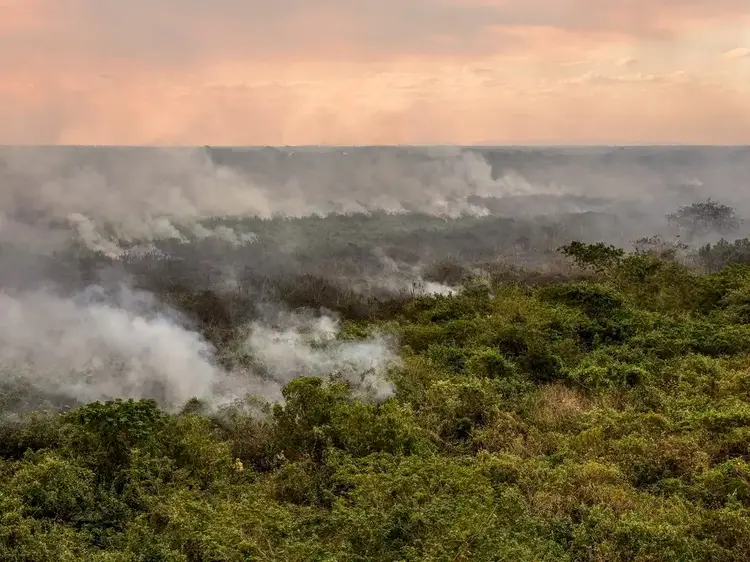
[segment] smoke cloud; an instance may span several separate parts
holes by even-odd
[[[292,271],[325,275],[365,299],[380,289],[394,293],[449,294],[461,288],[424,279],[426,260],[456,254],[474,256],[507,246],[525,248],[533,235],[553,247],[562,237],[627,242],[664,228],[666,212],[709,196],[734,206],[740,215],[749,216],[750,151],[746,148],[596,149],[343,148],[339,149],[79,148],[0,148],[0,383],[22,385],[57,402],[151,397],[174,409],[195,396],[218,406],[249,393],[280,401],[282,386],[297,377],[337,375],[350,382],[358,395],[379,401],[393,392],[387,372],[398,364],[397,343],[381,334],[357,341],[342,337],[341,323],[333,313],[289,311],[280,306],[260,308],[241,321],[227,346],[236,356],[228,357],[190,315],[169,304],[157,291],[147,291],[127,262],[145,253],[173,268],[163,283],[178,280],[177,270],[197,287],[219,291],[241,292],[247,271],[255,277]],[[353,264],[368,263],[358,273],[315,262],[335,245],[325,232],[310,240],[324,222],[294,223],[287,218],[342,213],[377,213],[408,214],[418,229],[394,219],[385,234],[376,223],[341,221],[337,250]],[[401,235],[410,243],[394,255]],[[204,280],[214,268],[220,279]],[[259,300],[279,298],[260,291]],[[573,213],[563,227],[558,220]]]
[[[221,374],[211,360],[214,349],[198,334],[182,327],[172,318],[155,310],[152,296],[145,294],[137,294],[122,288],[112,299],[106,299],[92,290],[67,298],[48,290],[19,293],[0,292],[0,340],[2,347],[0,354],[0,369],[8,379],[19,379],[50,395],[86,402],[117,397],[160,397],[162,402],[179,404],[193,397],[209,398]]]
[[[495,214],[504,208],[512,214],[518,213],[518,198],[545,197],[544,202],[526,201],[526,212],[559,212],[576,202],[577,211],[601,208],[603,203],[636,205],[644,212],[656,205],[661,217],[678,203],[687,203],[700,191],[749,208],[750,198],[742,188],[750,170],[748,148],[710,148],[662,149],[656,159],[647,148],[560,149],[553,151],[522,149],[491,152],[453,147],[400,148],[388,147],[327,149],[89,148],[0,148],[0,201],[4,214],[3,231],[8,230],[15,215],[52,225],[69,222],[90,243],[103,245],[96,235],[126,242],[215,237],[235,243],[254,241],[253,233],[211,229],[195,224],[208,217],[240,216],[299,216],[382,211],[397,213],[418,212],[450,218]],[[504,205],[487,206],[487,198],[499,199]]]
[[[385,378],[385,369],[398,365],[398,358],[394,351],[394,342],[383,335],[376,335],[365,341],[354,341],[338,340],[341,328],[337,319],[328,315],[316,317],[306,314],[284,312],[277,315],[273,325],[257,322],[251,323],[244,347],[245,351],[259,362],[266,378],[282,386],[297,376],[315,376],[338,375],[348,380],[361,395],[382,399],[392,395],[394,388]]]
[[[343,375],[362,397],[380,400],[390,395],[394,389],[385,378],[387,369],[397,364],[394,343],[381,335],[362,341],[337,341],[341,326],[331,315],[318,317],[290,314],[274,318],[272,325],[261,319],[249,325],[241,350],[252,360],[252,367],[232,370],[221,368],[216,361],[216,349],[196,331],[192,330],[179,312],[166,306],[151,295],[121,286],[112,292],[96,286],[69,297],[47,290],[24,292],[0,292],[0,371],[4,383],[21,383],[59,402],[85,402],[118,398],[156,398],[164,407],[176,408],[195,397],[215,406],[228,403],[249,393],[258,393],[265,399],[280,400],[282,386],[298,376]]]

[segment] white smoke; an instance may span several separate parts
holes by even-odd
[[[281,386],[300,376],[315,376],[338,375],[350,382],[358,394],[379,400],[390,396],[395,390],[386,377],[388,368],[398,365],[399,359],[394,350],[394,343],[380,333],[362,341],[338,340],[341,328],[337,319],[326,315],[318,317],[296,313],[284,313],[277,317],[273,327],[260,322],[253,323],[250,327],[250,332],[245,344],[245,351],[263,365],[267,376]]]
[[[181,403],[194,396],[208,397],[220,373],[212,362],[213,349],[200,335],[180,326],[165,314],[156,310],[150,296],[121,289],[112,300],[95,299],[92,292],[81,293],[74,298],[66,298],[47,290],[19,293],[0,292],[0,369],[6,378],[25,380],[47,393],[71,397],[85,402],[116,397],[138,398],[151,397],[158,385],[164,394],[165,403]]]
[[[194,397],[215,406],[230,402],[249,393],[260,393],[264,399],[279,400],[282,385],[299,376],[345,375],[360,395],[380,399],[390,394],[392,389],[385,379],[387,368],[398,360],[391,343],[378,336],[366,341],[336,342],[338,323],[325,316],[311,323],[306,317],[289,315],[283,328],[273,328],[259,321],[250,326],[245,349],[255,360],[262,373],[251,370],[225,371],[217,363],[213,346],[181,321],[180,314],[159,303],[155,296],[121,287],[109,294],[97,286],[69,298],[46,289],[29,292],[0,292],[0,373],[5,382],[25,382],[44,394],[86,402],[116,398],[157,398],[165,407],[176,408]]]
[[[240,244],[254,241],[254,235],[224,226],[210,229],[201,223],[208,217],[248,217],[301,216],[384,211],[395,213],[420,212],[442,217],[484,216],[506,208],[513,215],[518,214],[519,199],[528,198],[523,211],[551,213],[591,208],[592,202],[576,204],[577,198],[595,198],[631,205],[653,215],[650,225],[660,222],[677,203],[691,203],[701,189],[737,207],[741,215],[750,203],[741,183],[746,181],[748,159],[739,152],[714,153],[707,149],[690,156],[665,151],[660,160],[633,150],[597,149],[530,154],[528,150],[505,151],[492,166],[488,155],[459,147],[423,148],[373,148],[344,151],[316,149],[289,151],[268,149],[226,151],[217,155],[204,148],[0,148],[0,208],[7,222],[20,214],[33,215],[35,221],[73,223],[81,239],[108,254],[116,253],[122,242],[147,242],[166,238],[213,237]],[[486,198],[500,199],[501,204],[487,207]]]
[[[412,265],[398,262],[387,255],[380,249],[376,249],[373,253],[381,267],[377,275],[372,275],[355,279],[345,280],[352,289],[364,295],[370,294],[374,292],[384,291],[390,294],[407,294],[415,296],[440,295],[446,296],[460,293],[461,287],[455,287],[425,279],[423,270],[424,266],[420,264]]]
[[[45,219],[74,223],[82,240],[107,253],[116,251],[117,242],[150,241],[167,238],[181,239],[186,231],[198,237],[209,235],[208,229],[195,225],[205,218],[221,216],[300,216],[381,211],[400,213],[415,211],[452,218],[466,215],[484,216],[490,213],[484,206],[468,201],[473,196],[495,197],[548,191],[547,187],[533,186],[514,173],[494,180],[491,166],[480,153],[454,148],[433,148],[403,152],[375,149],[371,155],[320,154],[321,158],[301,153],[301,159],[280,156],[281,162],[265,161],[249,152],[251,169],[214,163],[206,149],[75,149],[61,148],[5,148],[0,151],[0,182],[3,186],[0,203],[6,217],[30,209]],[[225,226],[210,235],[240,243],[254,240],[251,233],[231,232]]]
[[[66,217],[69,224],[77,234],[77,239],[89,250],[101,253],[113,259],[121,257],[138,249],[156,250],[153,243],[160,240],[173,240],[185,243],[190,242],[189,235],[198,240],[217,239],[236,246],[256,242],[258,236],[253,233],[239,232],[221,224],[214,228],[209,228],[198,222],[188,223],[176,224],[173,219],[165,217],[155,217],[148,221],[142,221],[116,224],[97,222],[80,213],[72,213]],[[109,236],[104,233],[107,227],[114,227],[113,233]]]
[[[227,371],[218,365],[217,352],[206,339],[151,295],[120,287],[115,293],[89,288],[71,297],[58,291],[28,289],[46,279],[34,260],[68,244],[71,231],[87,247],[115,259],[135,248],[148,251],[159,240],[183,241],[217,239],[236,245],[254,243],[257,236],[238,227],[208,226],[215,217],[258,217],[322,215],[383,210],[395,213],[418,212],[445,217],[484,216],[491,212],[478,198],[499,198],[507,210],[513,197],[550,196],[603,196],[638,202],[657,218],[628,226],[633,232],[653,232],[652,226],[674,208],[672,195],[659,195],[666,177],[634,159],[617,161],[614,153],[589,156],[584,168],[539,159],[540,173],[523,163],[493,167],[480,152],[457,148],[371,149],[344,153],[255,151],[223,165],[205,149],[97,149],[59,148],[0,148],[0,242],[24,250],[28,262],[22,268],[17,254],[1,256],[0,267],[13,272],[14,286],[27,287],[19,292],[0,287],[0,371],[4,380],[26,381],[46,393],[87,401],[119,397],[156,397],[173,408],[195,396],[218,405],[249,392],[279,400],[282,386],[297,376],[337,374],[350,381],[360,394],[380,399],[393,391],[387,380],[388,367],[399,363],[393,343],[382,335],[358,342],[339,339],[340,326],[335,318],[294,314],[268,315],[248,326],[238,350],[252,359],[251,366]],[[704,187],[732,202],[748,204],[747,190],[738,189],[749,159],[733,155],[733,164],[705,153],[691,169],[679,170],[691,198]],[[364,282],[398,292],[421,294],[450,294],[459,289],[425,280],[420,267],[398,263],[380,253],[381,271]],[[229,274],[222,289],[236,289],[241,280]],[[555,199],[530,207],[555,210]]]

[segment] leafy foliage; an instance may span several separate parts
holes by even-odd
[[[685,234],[689,240],[715,232],[725,236],[739,229],[740,221],[732,207],[718,202],[710,198],[704,201],[681,207],[676,211],[667,216],[669,222],[675,225]]]
[[[750,546],[750,265],[737,264],[701,274],[675,262],[672,255],[637,250],[629,254],[604,245],[575,244],[562,251],[596,273],[592,278],[529,286],[495,282],[451,296],[409,297],[384,315],[348,327],[351,338],[373,324],[400,336],[403,366],[392,375],[398,393],[380,404],[360,403],[341,379],[300,378],[285,386],[283,403],[269,406],[252,399],[215,413],[193,401],[177,414],[162,413],[153,401],[117,401],[89,404],[64,413],[34,415],[2,425],[0,444],[0,559],[11,561],[92,560],[96,562],[294,560],[381,560],[744,561]]]
[[[750,265],[750,238],[736,239],[732,242],[722,239],[713,244],[706,244],[698,249],[698,257],[701,264],[705,269],[711,272],[719,271],[725,267],[732,264],[741,264]]]
[[[624,255],[624,250],[611,245],[606,245],[601,242],[594,244],[586,244],[578,241],[574,241],[562,247],[559,250],[565,255],[572,258],[579,267],[586,268],[590,268],[600,273],[610,268],[619,262]]]

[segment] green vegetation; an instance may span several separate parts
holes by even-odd
[[[344,337],[356,338],[375,328],[399,335],[403,362],[391,375],[398,392],[380,405],[359,402],[341,379],[300,378],[285,386],[283,404],[268,405],[252,397],[215,413],[193,400],[177,413],[164,413],[151,401],[113,401],[4,421],[0,431],[0,561],[152,562],[484,560],[491,561],[750,561],[750,267],[746,240],[702,248],[703,270],[685,266],[658,240],[643,239],[632,254],[601,244],[571,243],[560,250],[581,268],[574,279],[529,283],[494,275],[490,281],[468,281],[460,295],[400,298],[348,316]],[[232,326],[224,326],[216,294],[190,297],[205,304],[217,345],[232,341]]]
[[[740,229],[741,221],[737,216],[734,209],[727,205],[720,203],[709,198],[705,201],[693,203],[692,205],[680,207],[677,211],[667,216],[669,222],[678,227],[689,240],[715,232],[726,236]]]

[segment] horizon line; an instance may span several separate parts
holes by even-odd
[[[424,144],[417,143],[409,144],[259,144],[250,144],[246,145],[236,144],[106,144],[62,144],[0,143],[0,148],[155,148],[179,149],[200,148],[223,148],[262,149],[266,148],[289,149],[352,149],[375,148],[458,148],[477,149],[500,148],[750,148],[750,144],[686,143],[671,142],[651,143],[573,143],[561,144],[533,143],[529,144],[493,143],[453,144],[444,143]]]

